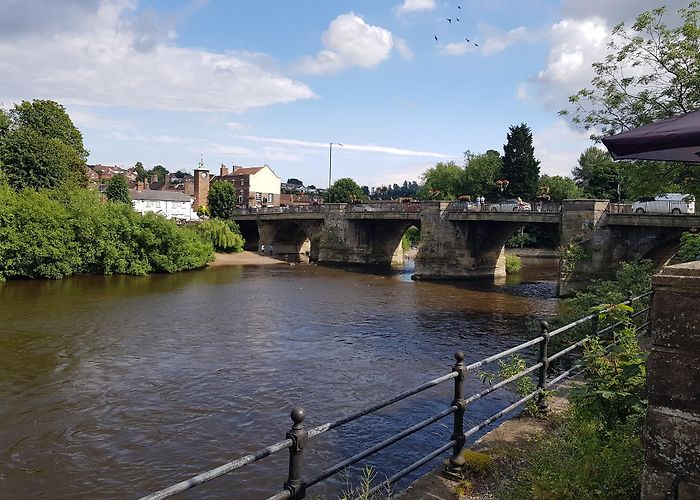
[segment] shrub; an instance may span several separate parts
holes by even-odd
[[[681,246],[678,253],[678,256],[682,262],[686,262],[700,260],[700,233],[696,232],[685,232],[681,238]]]
[[[194,228],[205,238],[213,244],[214,248],[218,251],[230,253],[235,253],[242,252],[245,242],[240,232],[238,225],[233,221],[226,221],[219,219],[212,219],[199,222]]]
[[[56,279],[75,274],[86,273],[110,274],[114,273],[141,274],[152,272],[171,272],[202,267],[213,259],[213,245],[191,229],[178,227],[175,222],[154,214],[139,215],[126,203],[103,203],[97,193],[82,189],[40,190],[15,192],[7,186],[0,186],[0,277],[49,278]]]
[[[519,272],[522,268],[522,262],[520,257],[516,255],[506,255],[505,269],[507,274],[511,274]]]

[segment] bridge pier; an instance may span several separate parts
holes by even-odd
[[[482,278],[491,279],[505,276],[505,242],[515,231],[523,226],[525,222],[519,221],[510,214],[511,221],[501,221],[479,220],[481,213],[449,213],[449,203],[441,203],[421,211],[421,241],[416,258],[416,270],[414,275],[415,279],[471,279]]]

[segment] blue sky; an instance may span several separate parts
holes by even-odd
[[[62,102],[81,131],[92,162],[130,166],[139,160],[149,167],[159,163],[171,170],[193,170],[203,155],[205,166],[216,171],[220,165],[269,165],[284,180],[292,176],[320,187],[328,183],[328,142],[344,143],[333,150],[333,178],[352,177],[361,184],[373,186],[420,179],[420,173],[438,161],[462,160],[462,151],[502,150],[508,127],[525,121],[532,129],[543,173],[568,174],[582,151],[590,144],[586,132],[573,128],[555,112],[566,105],[566,97],[591,81],[590,64],[603,58],[610,27],[660,3],[647,0],[559,0],[468,0],[445,2],[428,0],[162,1],[110,0],[0,0],[0,74],[0,103],[6,107],[22,99],[45,98]],[[668,1],[669,10],[677,10],[687,2]]]

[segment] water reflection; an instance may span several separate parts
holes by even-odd
[[[309,426],[343,415],[368,403],[448,371],[454,350],[464,349],[469,362],[513,344],[528,334],[527,323],[556,312],[552,272],[540,269],[520,281],[510,278],[504,284],[411,282],[410,269],[387,274],[360,272],[298,264],[294,266],[224,267],[173,275],[85,277],[56,281],[10,282],[0,287],[0,489],[9,498],[49,495],[59,498],[92,497],[134,497],[201,471],[282,438],[289,425],[288,409],[295,404],[306,405]],[[444,408],[451,398],[451,388],[446,385],[317,439],[305,453],[305,467],[310,473],[359,450],[405,426]],[[193,492],[195,498],[217,498],[238,490],[237,499],[258,498],[277,489],[284,481],[286,458],[283,453]],[[371,462],[387,473],[394,472],[450,436],[444,425],[436,425],[378,456]],[[499,404],[492,400],[473,405],[467,418],[476,422]],[[467,380],[469,390],[482,387],[477,379]],[[333,483],[314,492],[332,492]]]

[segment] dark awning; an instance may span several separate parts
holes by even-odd
[[[636,128],[616,135],[603,138],[602,141],[615,160],[626,159],[634,159],[700,163],[700,110]]]

